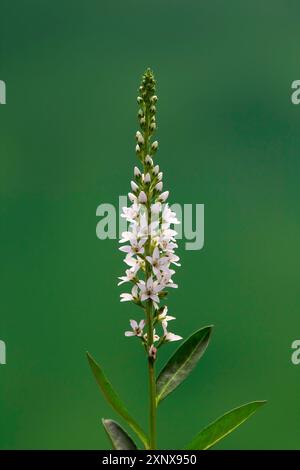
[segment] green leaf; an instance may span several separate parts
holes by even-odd
[[[102,423],[107,434],[113,446],[113,450],[137,450],[137,447],[134,442],[128,434],[116,421],[108,419],[102,419]]]
[[[91,368],[95,378],[98,384],[100,389],[107,400],[114,410],[122,417],[123,417],[128,424],[141,440],[147,450],[149,447],[149,443],[148,438],[144,432],[141,428],[130,415],[123,403],[112,387],[112,386],[101,369],[100,367],[89,353],[87,353],[87,357]]]
[[[233,431],[251,416],[251,415],[255,413],[257,409],[266,403],[266,401],[254,401],[234,409],[228,412],[208,426],[201,431],[186,448],[189,450],[205,450],[210,448]]]
[[[158,404],[170,393],[177,387],[178,387],[194,368],[201,357],[204,353],[208,345],[212,330],[212,326],[209,326],[202,328],[194,333],[177,349],[172,357],[159,374],[156,385],[157,391],[157,395],[156,400]]]

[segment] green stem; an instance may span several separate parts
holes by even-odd
[[[155,361],[152,357],[148,356],[148,365],[149,387],[149,415],[150,437],[150,449],[152,450],[156,449],[156,391],[155,368]],[[151,301],[147,301],[146,308],[147,323],[148,327],[147,338],[147,346],[148,352],[153,343],[153,335],[152,312],[152,306]]]

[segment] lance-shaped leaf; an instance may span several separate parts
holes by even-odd
[[[233,431],[250,417],[259,408],[267,402],[265,401],[254,401],[234,409],[227,413],[205,428],[198,434],[186,448],[190,450],[205,450],[210,448]]]
[[[202,328],[194,333],[176,350],[174,354],[159,374],[156,385],[157,391],[157,405],[161,401],[177,387],[178,387],[194,368],[201,357],[204,353],[208,345],[212,330],[212,326],[209,326]]]
[[[107,400],[114,410],[122,417],[123,417],[128,424],[141,440],[147,450],[149,448],[149,444],[147,436],[141,428],[136,422],[130,415],[126,408],[108,380],[98,364],[88,352],[87,357],[92,371],[100,389]]]
[[[102,423],[107,434],[113,446],[113,450],[137,450],[137,447],[132,439],[128,434],[116,421],[108,419],[102,419]]]

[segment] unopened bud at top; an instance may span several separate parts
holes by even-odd
[[[147,197],[144,191],[141,191],[138,197],[138,201],[143,204],[145,204],[147,201]]]
[[[131,202],[135,202],[137,201],[137,197],[133,194],[132,193],[128,193],[128,196]]]
[[[137,184],[133,181],[131,181],[131,188],[133,192],[136,192],[139,188]]]
[[[156,151],[158,147],[158,141],[154,141],[151,146],[151,149],[154,151]]]
[[[156,165],[153,169],[153,172],[156,176],[159,172],[159,165]]]
[[[145,163],[149,165],[153,166],[153,160],[148,154],[145,158]]]
[[[160,192],[161,192],[163,187],[163,184],[160,180],[160,182],[156,184],[155,189]]]
[[[144,138],[140,131],[137,131],[136,134],[136,138],[139,145],[143,145],[144,143]]]
[[[151,180],[150,174],[148,172],[144,177],[144,182],[147,184],[149,184]]]
[[[136,165],[134,168],[134,176],[136,177],[140,177],[141,175],[141,173],[138,167]]]
[[[169,191],[164,191],[166,192],[161,193],[159,197],[159,201],[161,202],[165,202],[169,196]]]

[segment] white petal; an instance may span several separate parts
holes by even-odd
[[[138,327],[138,323],[134,320],[130,320],[130,323],[131,327],[133,330],[137,328]]]
[[[135,336],[134,332],[130,331],[126,331],[125,334],[126,338],[127,337]]]
[[[172,333],[168,333],[165,338],[167,342],[168,341],[171,342],[180,340],[183,338],[180,336]]]

